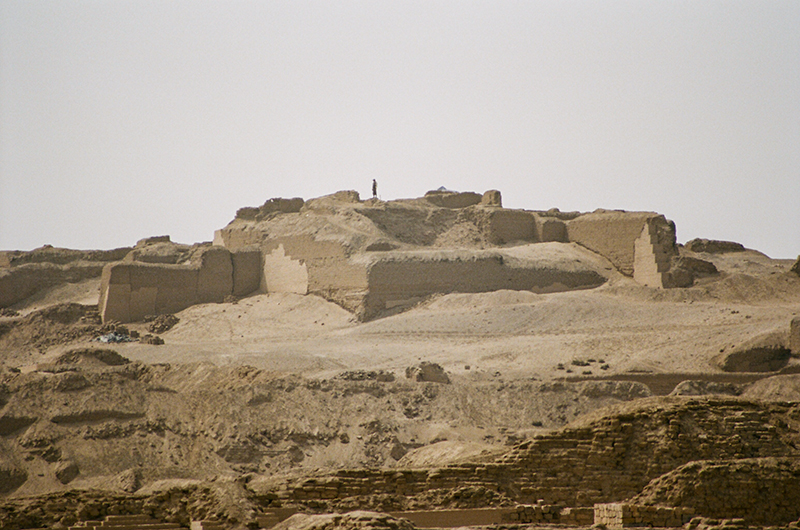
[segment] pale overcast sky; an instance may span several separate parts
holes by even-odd
[[[108,248],[131,245],[144,236],[168,234],[177,242],[207,241],[243,206],[255,206],[274,196],[310,198],[349,188],[369,197],[371,179],[377,178],[382,199],[415,197],[440,186],[458,190],[501,189],[505,207],[591,211],[597,208],[658,211],[676,222],[679,242],[699,237],[737,241],[775,257],[793,258],[800,254],[800,4],[797,0],[405,1],[3,0],[0,4],[0,249],[29,249],[46,244],[74,248]]]

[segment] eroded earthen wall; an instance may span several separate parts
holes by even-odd
[[[98,262],[82,262],[61,265],[46,263],[32,263],[0,269],[0,308],[7,307],[22,301],[42,290],[64,283],[75,283],[100,276],[104,265]]]
[[[456,292],[469,293],[494,291],[503,289],[516,290],[564,290],[601,285],[606,279],[593,271],[568,271],[557,268],[515,265],[500,254],[489,253],[469,255],[451,255],[435,253],[430,256],[420,253],[416,256],[409,253],[403,256],[390,256],[374,259],[368,268],[368,293],[365,301],[364,317],[371,318],[385,309],[412,304],[431,294]]]
[[[99,308],[103,321],[135,322],[142,319],[146,315],[177,312],[198,302],[197,291],[198,273],[199,267],[182,265],[171,265],[134,262],[122,262],[108,265],[103,270]]]
[[[634,276],[635,252],[635,242],[640,237],[646,224],[650,223],[657,233],[657,242],[661,243],[671,237],[674,245],[674,229],[664,216],[650,212],[599,211],[580,216],[567,222],[567,233],[569,241],[577,243],[607,258],[619,271],[628,276]]]
[[[233,267],[233,296],[244,296],[258,290],[260,286],[262,273],[262,259],[260,250],[255,247],[250,247],[237,250],[231,252],[232,263]]]
[[[492,244],[501,245],[508,243],[519,241],[532,242],[536,241],[536,223],[534,214],[520,210],[498,209],[489,213],[489,221],[488,225],[489,231],[489,240]]]
[[[261,277],[259,269],[254,276],[252,269],[256,257],[260,266],[260,254],[255,255],[251,252],[243,252],[237,257],[222,247],[209,247],[203,251],[197,263],[189,265],[179,265],[133,262],[119,262],[106,265],[102,271],[99,309],[103,321],[133,322],[141,320],[147,315],[174,313],[198,303],[222,302],[226,296],[233,294],[236,286],[242,295],[250,293],[245,289],[258,285],[256,279]],[[239,284],[235,283],[237,263],[244,266],[239,272]]]
[[[263,260],[263,271],[261,285],[261,290],[265,292],[278,292],[302,294],[308,294],[308,268],[303,260],[287,254],[283,244],[279,244],[274,250],[265,254]]]
[[[789,349],[793,355],[800,356],[800,317],[796,317],[791,321],[790,326]]]
[[[535,240],[539,242],[568,242],[567,227],[566,223],[562,220],[554,217],[550,217],[534,214],[536,235]]]

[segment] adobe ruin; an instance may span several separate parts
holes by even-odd
[[[140,321],[145,315],[175,312],[195,304],[223,301],[227,296],[243,296],[257,291],[316,294],[340,305],[365,321],[385,312],[407,307],[433,294],[454,292],[473,293],[504,289],[549,292],[599,287],[608,279],[608,268],[597,265],[597,257],[607,260],[617,271],[648,287],[665,288],[692,285],[693,272],[680,264],[674,224],[659,213],[598,210],[588,213],[503,208],[500,192],[492,189],[483,194],[433,191],[421,198],[386,201],[375,199],[361,200],[356,191],[343,191],[311,200],[274,198],[257,208],[243,207],[226,227],[216,231],[213,245],[200,245],[181,263],[151,257],[158,252],[132,251],[123,261],[107,265],[103,271],[99,308],[104,321]],[[137,247],[166,244],[159,240],[141,242]]]

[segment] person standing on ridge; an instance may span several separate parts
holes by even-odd
[[[373,198],[377,198],[377,183],[375,179],[373,179],[372,184],[372,192]]]

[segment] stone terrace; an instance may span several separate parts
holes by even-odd
[[[598,503],[618,502],[634,497],[653,480],[694,460],[734,460],[759,457],[799,457],[797,427],[800,422],[800,404],[758,404],[738,399],[703,399],[646,400],[643,406],[521,443],[496,462],[483,464],[463,464],[424,470],[343,470],[334,475],[287,482],[275,489],[260,493],[264,501],[301,506],[317,511],[362,508],[392,510],[492,506],[540,503],[565,506],[588,507]]]

